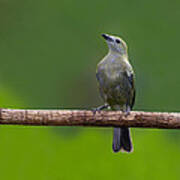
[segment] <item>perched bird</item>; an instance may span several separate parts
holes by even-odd
[[[113,110],[119,110],[123,111],[127,116],[132,109],[135,101],[135,92],[134,77],[134,73],[132,67],[129,62],[128,57],[127,46],[125,42],[121,38],[114,36],[106,34],[102,34],[103,38],[105,39],[107,44],[109,48],[109,53],[98,63],[97,68],[96,75],[99,87],[100,94],[104,101],[104,105],[95,109],[98,111],[103,109],[109,107]],[[113,143],[113,152],[117,152],[121,150],[128,152],[132,152],[132,145],[129,128],[123,127],[124,128],[116,127],[114,128]]]

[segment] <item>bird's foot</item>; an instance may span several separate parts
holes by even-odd
[[[106,108],[108,108],[109,105],[107,104],[100,106],[96,108],[93,108],[92,111],[95,116],[96,112],[100,113],[100,111]]]
[[[124,115],[126,118],[129,114],[130,116],[130,111],[128,111],[124,113]]]
[[[131,108],[127,107],[125,113],[124,111],[124,115],[126,118],[129,114],[130,116],[130,109]]]

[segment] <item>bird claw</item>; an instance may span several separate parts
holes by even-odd
[[[100,113],[100,111],[106,108],[108,108],[109,105],[107,104],[100,106],[96,108],[93,108],[92,111],[95,116],[96,112]]]
[[[92,111],[94,115],[98,112],[99,114],[101,110],[102,109],[97,108],[93,108]]]
[[[125,110],[124,115],[126,118],[129,114],[130,116],[130,111],[126,111]]]
[[[125,116],[126,118],[129,114],[130,116],[130,112],[125,112]]]

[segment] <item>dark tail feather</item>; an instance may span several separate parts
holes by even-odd
[[[113,150],[114,152],[118,152],[121,148],[120,143],[121,129],[122,128],[114,128],[113,141]]]
[[[130,131],[129,128],[121,128],[121,136],[120,140],[121,148],[127,152],[131,152],[132,150],[132,144],[130,135]]]
[[[130,134],[129,128],[114,128],[113,146],[113,151],[116,152],[120,151],[122,149],[127,152],[131,152],[132,150],[132,144]]]

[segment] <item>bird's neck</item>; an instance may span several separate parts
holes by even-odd
[[[110,56],[116,58],[118,58],[123,59],[128,61],[128,54],[126,53],[121,53],[110,50],[109,49],[108,56]]]

